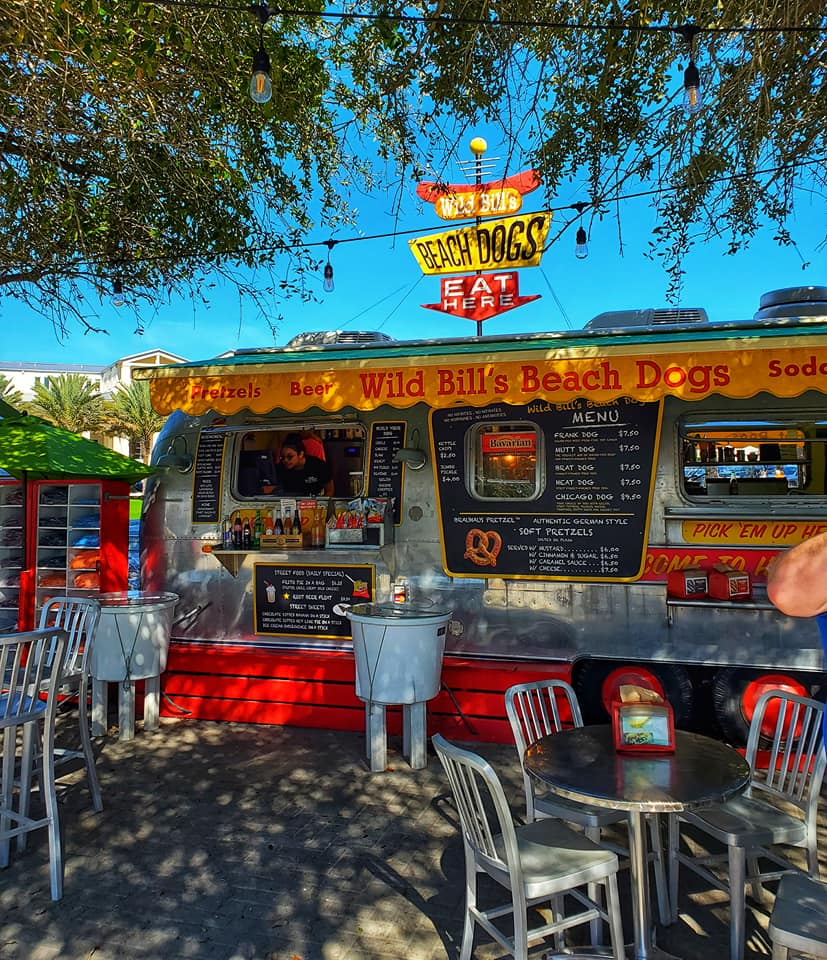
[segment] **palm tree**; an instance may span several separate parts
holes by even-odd
[[[0,374],[0,397],[7,403],[14,407],[19,409],[23,403],[23,395],[21,391],[15,388],[12,382],[7,376]]]
[[[127,386],[120,385],[106,406],[107,425],[109,432],[115,435],[127,436],[132,442],[140,445],[140,455],[144,462],[148,462],[154,436],[162,427],[166,419],[155,412],[151,406],[148,381],[133,381]]]
[[[105,422],[104,401],[99,393],[97,385],[81,374],[68,373],[49,378],[48,384],[36,384],[34,388],[34,397],[33,412],[56,425],[73,432],[78,433],[99,431]]]

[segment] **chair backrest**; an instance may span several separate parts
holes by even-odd
[[[558,732],[565,726],[583,726],[582,716],[574,689],[565,681],[557,679],[548,679],[511,686],[505,693],[505,704],[521,765],[526,748],[544,736]]]
[[[824,703],[780,690],[769,690],[759,698],[751,721],[745,757],[751,769],[750,791],[762,793],[778,800],[793,804],[810,820],[815,824],[818,800],[824,776],[826,759],[823,743],[823,725]]]
[[[39,629],[59,628],[69,633],[63,661],[63,676],[67,677],[87,672],[93,644],[101,613],[100,605],[96,599],[64,596],[50,599],[41,609]],[[45,650],[46,664],[51,667],[56,651],[48,646]]]
[[[451,744],[440,735],[434,735],[432,742],[449,780],[460,820],[466,850],[481,868],[499,875],[507,874],[518,887],[521,880],[521,871],[517,848],[516,834],[510,810],[497,774],[486,760],[474,753]]]
[[[51,629],[4,635],[0,636],[0,729],[21,724],[45,716],[53,716],[57,701],[57,694],[62,678],[62,666],[65,647],[68,641],[67,631],[60,629]],[[46,647],[54,649],[55,667],[49,671],[45,658],[37,655],[37,651]],[[45,705],[41,696],[44,689],[48,692]]]

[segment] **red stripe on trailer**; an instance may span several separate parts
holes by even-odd
[[[355,696],[355,665],[352,653],[344,651],[285,651],[234,646],[173,642],[170,648],[167,670],[162,676],[162,716],[171,717],[189,716],[193,718],[349,730],[364,730],[364,703]],[[428,705],[428,733],[439,732],[454,739],[509,743],[512,737],[504,706],[504,691],[513,684],[544,678],[571,679],[571,664],[512,661],[482,661],[446,655],[442,672],[443,690]],[[401,733],[401,708],[388,708],[388,731],[395,734]]]

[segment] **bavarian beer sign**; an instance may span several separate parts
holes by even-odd
[[[483,222],[473,226],[420,237],[409,241],[410,248],[425,275],[439,275],[496,269],[510,270],[538,266],[541,260],[545,241],[551,221],[551,212],[545,211]]]

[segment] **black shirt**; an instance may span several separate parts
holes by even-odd
[[[323,492],[325,487],[331,478],[331,471],[326,462],[313,456],[305,456],[304,466],[287,469],[281,465],[279,472],[280,485],[285,494],[309,496],[317,495]]]

